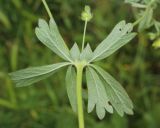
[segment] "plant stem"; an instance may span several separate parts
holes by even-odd
[[[139,25],[139,21],[140,23],[143,18],[143,16],[137,20],[133,23],[133,27],[135,27],[138,23]]]
[[[43,3],[48,14],[51,20],[52,19],[53,19],[52,13],[51,12],[46,2],[46,0],[42,0]]]
[[[77,89],[76,87],[77,95],[77,102],[78,110],[78,114],[79,128],[84,128],[84,120],[83,109],[82,94],[82,77],[83,69],[83,65],[79,64],[80,65],[77,65],[76,69],[77,67],[77,80],[76,84],[78,85],[76,85]]]
[[[87,23],[89,21],[85,20],[84,30],[83,34],[82,47],[82,52],[84,48],[85,38],[86,33]]]

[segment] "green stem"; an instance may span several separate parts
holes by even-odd
[[[78,66],[77,64],[77,83],[75,84],[77,84],[76,88],[77,86],[76,92],[77,90],[77,102],[78,110],[78,114],[79,128],[84,128],[84,120],[83,109],[82,94],[82,79],[83,67],[80,63]]]
[[[86,33],[87,23],[89,21],[85,20],[84,30],[83,34],[82,47],[82,52],[84,48],[85,38]]]
[[[46,0],[42,0],[43,3],[48,14],[51,20],[52,19],[53,19],[52,13],[51,12],[46,2]]]
[[[137,20],[133,23],[133,27],[134,27],[138,24],[139,24],[140,21],[143,20],[144,16],[143,16]]]

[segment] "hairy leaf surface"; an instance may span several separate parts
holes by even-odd
[[[93,65],[92,65],[101,76],[103,78],[103,82],[105,86],[107,94],[108,97],[110,102],[115,109],[121,117],[122,115],[123,117],[124,113],[130,114],[133,114],[133,105],[131,100],[128,95],[124,89],[117,80],[116,80],[109,74],[101,68],[99,66]]]
[[[90,62],[95,61],[97,61],[103,59],[107,57],[113,53],[121,47],[127,43],[132,39],[135,37],[136,33],[131,33],[132,29],[133,29],[133,25],[130,23],[126,24],[125,21],[122,21],[120,22],[114,27],[112,31],[105,40],[102,41],[95,50],[94,53],[94,54],[91,60],[90,61]]]
[[[74,67],[73,66],[69,66],[66,74],[66,84],[68,97],[72,108],[74,112],[77,112],[77,100],[76,85],[76,72]]]
[[[88,112],[91,112],[94,108],[96,105],[96,111],[99,118],[99,119],[103,119],[105,115],[105,110],[106,110],[111,113],[113,113],[113,109],[111,105],[109,103],[109,99],[107,95],[106,94],[105,88],[104,87],[99,77],[96,72],[92,68],[88,67],[87,66],[86,73],[87,82],[88,92]]]
[[[39,40],[45,45],[58,55],[65,60],[66,60],[70,61],[71,59],[69,51],[67,46],[66,45],[59,32],[56,24],[54,20],[55,19],[51,19],[49,22],[49,26],[48,24],[45,20],[41,19],[40,18],[38,25],[40,26],[36,27],[35,32]]]
[[[17,87],[26,86],[27,86],[39,81],[48,77],[54,73],[59,69],[62,67],[69,65],[71,63],[65,62],[62,63],[52,64],[51,65],[36,67],[29,68],[17,71],[9,74],[10,75],[12,80],[15,82]]]

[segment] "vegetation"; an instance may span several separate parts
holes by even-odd
[[[157,11],[158,1],[131,1],[127,0],[126,2],[132,4],[132,6],[140,8],[135,11],[133,10],[137,19],[133,24],[125,24],[124,20],[117,24],[107,38],[95,48],[95,43],[90,43],[84,48],[85,38],[89,43],[95,41],[94,35],[93,31],[98,30],[95,26],[97,22],[101,26],[105,25],[104,20],[100,20],[106,12],[106,9],[98,8],[102,3],[90,1],[90,5],[97,6],[97,11],[94,12],[94,17],[89,30],[90,34],[85,37],[87,23],[92,17],[90,12],[90,8],[86,6],[84,11],[82,14],[82,18],[85,22],[81,53],[76,43],[69,51],[60,35],[52,16],[48,8],[47,9],[50,19],[49,27],[45,20],[39,20],[39,27],[36,28],[36,34],[40,41],[43,43],[63,59],[70,62],[60,63],[46,66],[42,66],[39,68],[31,68],[15,72],[11,76],[18,86],[24,86],[32,84],[55,73],[56,70],[67,65],[73,65],[68,68],[66,77],[67,91],[73,110],[77,111],[77,106],[78,104],[79,127],[83,128],[83,117],[81,84],[83,88],[84,105],[88,98],[88,111],[91,112],[95,104],[97,114],[100,119],[104,118],[105,112],[104,108],[105,104],[99,101],[105,100],[108,104],[105,109],[112,113],[114,107],[118,114],[123,115],[124,112],[132,115],[133,104],[124,90],[115,79],[99,67],[92,64],[91,63],[109,56],[110,55],[133,38],[136,34],[131,32],[133,26],[139,25],[138,30],[139,31],[138,38],[134,40],[137,46],[133,45],[127,47],[120,52],[115,54],[108,58],[108,61],[96,62],[99,65],[111,72],[118,73],[117,77],[119,80],[125,80],[120,83],[126,84],[128,93],[130,90],[132,99],[136,99],[134,103],[135,109],[135,114],[133,118],[129,118],[127,117],[121,118],[115,114],[106,117],[100,124],[95,115],[91,116],[85,113],[85,117],[86,127],[91,127],[102,128],[107,126],[110,127],[131,127],[133,121],[137,120],[138,123],[133,124],[134,127],[139,127],[142,125],[148,127],[158,127],[159,124],[157,115],[159,104],[155,101],[158,101],[158,97],[159,89],[158,90],[159,78],[158,72],[159,64],[157,60],[156,66],[147,61],[146,52],[147,48],[147,55],[152,56],[152,59],[156,61],[159,54],[158,50],[154,50],[149,42],[149,38],[156,41],[152,45],[158,49],[159,33],[159,23],[157,19],[155,21]],[[1,38],[2,42],[6,40],[7,48],[3,47],[1,54],[4,55],[9,47],[11,52],[6,55],[10,57],[10,61],[3,59],[2,64],[5,68],[1,72],[0,77],[7,87],[6,89],[3,85],[1,90],[5,90],[9,94],[3,93],[0,102],[2,109],[0,115],[10,119],[18,110],[18,114],[22,111],[27,117],[22,118],[17,114],[17,119],[12,118],[11,122],[5,123],[6,119],[4,118],[0,123],[1,127],[77,127],[77,123],[75,121],[75,113],[71,111],[67,101],[68,99],[63,97],[66,95],[63,84],[63,71],[56,77],[37,83],[42,88],[32,87],[20,88],[15,90],[12,83],[8,77],[7,72],[12,70],[14,72],[17,68],[26,67],[26,64],[38,65],[38,63],[43,63],[59,62],[59,58],[54,57],[54,61],[50,61],[52,54],[49,50],[40,48],[43,46],[33,43],[34,39],[33,31],[33,25],[37,20],[36,14],[28,13],[26,10],[25,16],[29,16],[26,25],[28,36],[21,32],[25,22],[20,25],[20,29],[15,40],[8,43],[5,38]],[[77,30],[72,30],[72,18],[70,22],[63,13],[64,18],[59,21],[64,24],[63,30],[68,29],[74,33],[72,37],[72,32],[64,36],[68,42],[73,39],[79,43],[82,36],[80,33],[78,38],[76,34],[78,28],[81,30],[80,24],[75,25]],[[11,31],[11,23],[13,19],[9,20],[7,16],[2,12],[1,24]],[[109,4],[113,5],[107,8],[111,10],[108,13],[110,20],[108,23],[112,22],[112,8],[119,6],[117,1]],[[55,1],[66,9],[75,2],[66,3],[64,2]],[[86,83],[84,80],[82,84],[82,73],[84,66],[86,69],[86,77],[88,89],[86,87]],[[22,10],[22,3],[18,0],[12,3],[17,9]],[[106,33],[96,32],[95,35],[100,41],[102,35]],[[93,88],[96,87],[95,89],[100,91],[101,96],[99,98]],[[77,79],[77,92],[70,89],[75,89],[76,77]],[[53,87],[52,84],[61,84],[61,87],[57,86]],[[31,1],[26,2],[30,5],[36,3]],[[113,27],[109,23],[107,28],[111,29]],[[40,102],[39,98],[44,99],[44,103]],[[90,45],[95,49],[93,53],[91,49]],[[40,8],[40,2],[35,4]],[[20,41],[24,42],[26,47],[23,44],[21,46]],[[154,83],[156,85],[151,88],[150,85]],[[9,113],[10,117],[6,117],[6,113]],[[12,120],[15,121],[14,126],[12,126]],[[4,66],[8,61],[9,65],[8,66]],[[50,37],[44,33],[50,33]],[[42,56],[40,62],[38,62],[40,56]],[[120,93],[114,93],[117,89]],[[26,118],[29,122],[23,122]],[[9,95],[10,100],[6,100],[6,99]],[[132,17],[124,17],[125,18],[132,19]],[[119,21],[120,16],[115,20]],[[12,39],[15,36],[13,32],[13,37],[9,37]],[[26,56],[26,52],[31,53]],[[26,61],[26,57],[31,59]],[[77,71],[77,77],[76,76],[75,67]],[[137,93],[137,89],[142,90]],[[97,13],[100,17],[96,18]],[[129,73],[132,78],[126,74]],[[140,17],[136,16],[137,15],[143,15]],[[71,46],[72,42],[67,45]],[[150,13],[145,14],[149,10]],[[25,48],[29,50],[25,52]],[[45,87],[47,91],[43,91]],[[116,94],[120,94],[116,98]],[[102,32],[105,29],[101,28]],[[111,88],[114,88],[113,93]],[[143,100],[143,103],[138,101]],[[123,15],[123,8],[121,11]],[[26,113],[28,110],[30,114]],[[131,8],[127,7],[126,10]],[[57,9],[56,11],[62,12]],[[47,115],[43,114],[44,111]],[[67,13],[65,9],[64,13]],[[106,88],[106,93],[105,90],[104,85]],[[36,109],[37,105],[39,109]],[[134,49],[136,49],[136,54]],[[153,120],[148,120],[148,118]]]

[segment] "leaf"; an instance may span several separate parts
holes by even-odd
[[[42,19],[40,19],[38,25],[40,26],[36,27],[35,31],[36,35],[40,41],[54,52],[58,55],[65,60],[70,61],[71,61],[71,59],[69,51],[67,46],[66,45],[59,32],[55,22],[54,19],[51,19],[49,23],[49,26],[46,21]]]
[[[86,75],[88,91],[88,112],[90,113],[94,108],[96,105],[96,111],[99,118],[99,119],[103,119],[105,115],[105,110],[106,110],[111,113],[113,113],[113,109],[111,105],[109,104],[109,100],[106,94],[105,88],[104,87],[101,81],[100,80],[99,76],[97,74],[92,68],[88,67],[86,69]]]
[[[131,4],[133,7],[142,8],[147,8],[147,6],[143,4],[137,3],[133,3],[135,2],[131,3]]]
[[[151,1],[152,0],[143,0],[145,4],[149,4]],[[156,2],[156,0],[153,1]]]
[[[70,52],[72,59],[72,60],[76,61],[74,60],[79,60],[80,56],[80,51],[78,46],[76,42],[71,49]]]
[[[98,66],[94,65],[91,66],[95,69],[96,69],[96,71],[100,74],[104,81],[103,80],[106,89],[107,95],[109,99],[110,102],[115,109],[121,117],[122,115],[123,117],[124,113],[130,114],[133,114],[133,105],[131,100],[128,95],[124,89],[117,80],[116,80],[110,75],[108,73]]]
[[[76,85],[76,74],[75,70],[73,66],[69,66],[66,74],[66,84],[68,97],[71,105],[74,112],[77,112],[77,100]]]
[[[139,24],[138,29],[140,31],[142,31],[150,27],[151,25],[152,27],[153,15],[153,9],[151,8],[147,8],[147,10],[145,12],[141,13],[141,15],[143,18]]]
[[[137,3],[141,0],[125,0],[126,3],[130,3],[135,2],[133,3]]]
[[[129,3],[130,4],[134,7],[141,8],[146,8],[147,7],[144,2],[140,2],[140,0],[125,0],[125,3]]]
[[[87,45],[83,50],[80,56],[80,60],[83,60],[88,61],[92,58],[93,54],[92,50],[89,44],[87,44]]]
[[[160,35],[160,22],[155,20],[154,21],[154,25],[156,30],[159,35]]]
[[[94,54],[91,60],[90,61],[90,62],[95,61],[97,61],[105,58],[109,56],[121,47],[127,43],[137,35],[135,33],[131,33],[132,29],[133,29],[133,25],[131,23],[125,24],[125,21],[122,21],[118,23],[114,28],[107,38],[103,41],[98,46],[95,50],[93,54]]]
[[[48,77],[53,74],[59,69],[62,67],[69,65],[71,63],[65,62],[62,63],[52,64],[51,65],[36,67],[29,68],[17,71],[9,74],[11,77],[11,78],[15,83],[17,87],[27,86],[39,81]]]

